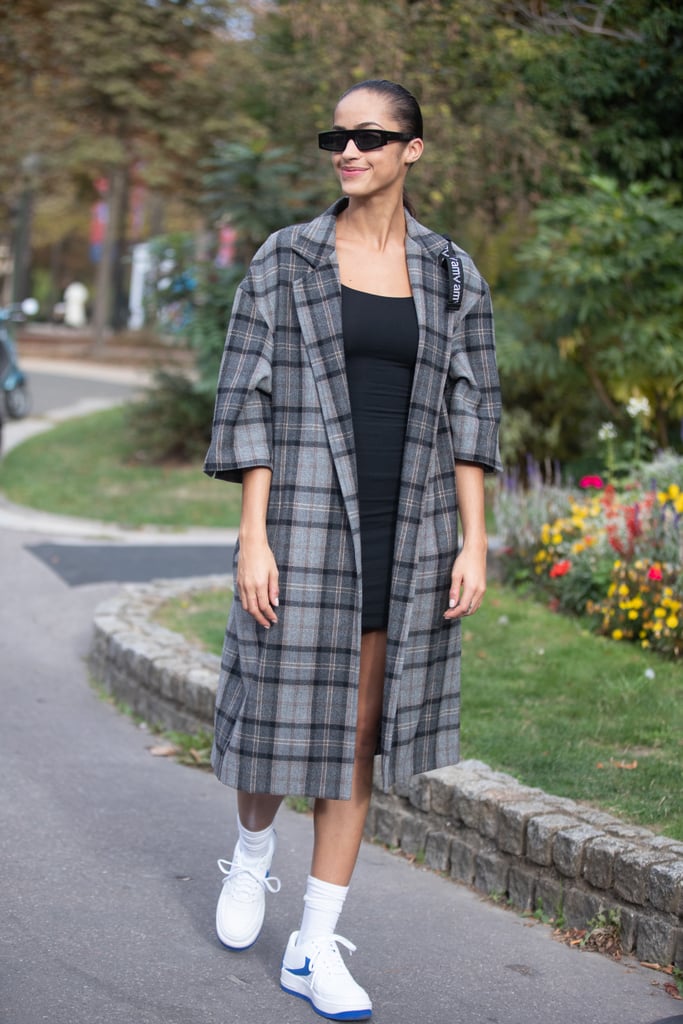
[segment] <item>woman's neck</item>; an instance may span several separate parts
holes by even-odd
[[[355,243],[380,253],[397,244],[403,246],[406,232],[405,214],[402,199],[397,203],[393,197],[390,201],[378,197],[368,200],[350,198],[348,206],[337,217],[337,239]]]

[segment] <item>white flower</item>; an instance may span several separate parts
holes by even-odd
[[[603,441],[614,440],[617,436],[617,430],[615,426],[612,422],[604,422],[601,426],[598,432],[598,440]]]
[[[644,673],[645,677],[648,679],[654,679],[656,674],[654,669],[650,668],[647,668]]]
[[[646,397],[632,396],[628,401],[626,409],[629,416],[634,419],[639,416],[649,417],[651,410],[650,403]]]

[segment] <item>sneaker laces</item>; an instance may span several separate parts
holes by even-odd
[[[310,961],[311,970],[315,968],[319,961],[328,975],[347,976],[349,972],[342,957],[337,944],[341,944],[352,953],[356,951],[356,946],[345,938],[337,934],[310,940],[317,947]]]
[[[281,888],[281,882],[279,878],[270,876],[257,868],[242,864],[237,861],[231,861],[220,859],[216,862],[221,872],[226,876],[223,880],[223,885],[230,884],[231,895],[237,900],[247,902],[253,900],[260,887],[271,893],[278,893]]]

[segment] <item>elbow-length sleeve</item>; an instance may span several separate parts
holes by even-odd
[[[499,472],[503,468],[500,456],[498,435],[501,413],[501,393],[495,353],[495,339],[492,308],[488,286],[480,277],[481,293],[461,319],[454,339],[449,370],[450,391],[449,400],[449,415],[455,460],[480,464],[486,472]]]
[[[233,482],[241,482],[243,469],[258,467],[272,468],[272,420],[271,399],[272,377],[272,329],[264,309],[259,309],[247,277],[238,288],[234,302],[218,379],[211,442],[203,466],[205,474]]]

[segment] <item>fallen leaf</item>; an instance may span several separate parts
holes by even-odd
[[[683,999],[675,983],[671,982],[666,982],[663,987],[667,994],[673,998],[679,1000]]]
[[[164,757],[175,756],[181,752],[179,748],[172,745],[164,744],[148,748],[151,755],[157,757]]]
[[[615,761],[614,759],[610,759],[608,766],[603,762],[596,762],[596,769],[603,769],[607,767],[612,767],[623,770],[635,770],[638,766],[638,760],[633,760],[632,762],[620,761]]]

